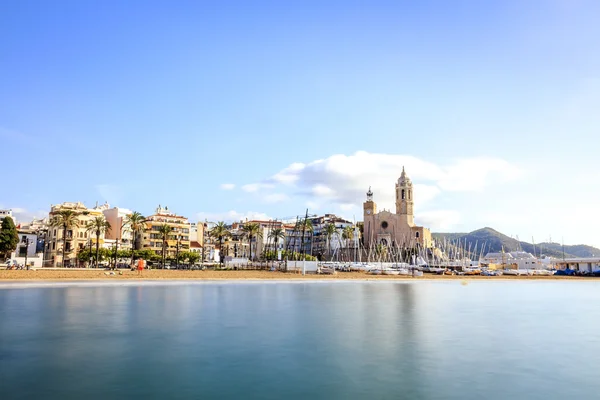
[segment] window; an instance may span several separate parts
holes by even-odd
[[[388,225],[387,221],[383,221],[381,224],[381,226],[384,230],[385,229],[389,226]]]
[[[415,235],[416,238],[419,238],[420,237],[420,233],[418,232],[416,232]]]
[[[55,249],[56,245],[55,247],[56,243],[54,241],[52,244],[52,250],[56,250]]]
[[[20,246],[19,249],[19,257],[25,257],[27,253],[27,247],[25,246]]]
[[[405,189],[402,189],[401,194],[401,199],[404,200],[405,200]]]

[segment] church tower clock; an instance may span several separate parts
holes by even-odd
[[[401,175],[396,184],[396,214],[401,215],[409,226],[414,226],[413,199],[413,188],[411,180],[408,177],[403,167]]]

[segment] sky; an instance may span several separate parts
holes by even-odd
[[[467,232],[487,226],[526,241],[600,245],[598,154],[600,139],[600,2],[583,0],[427,1],[59,1],[4,1],[0,6],[0,137],[3,172],[0,208],[12,208],[20,221],[47,214],[51,204],[78,200],[89,206],[104,202],[151,215],[159,204],[194,221],[230,221],[248,218],[293,218],[298,215],[332,213],[360,222],[367,190],[371,186],[379,208],[394,209],[394,185],[404,166],[415,187],[415,220],[437,232]]]

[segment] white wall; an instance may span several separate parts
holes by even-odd
[[[287,270],[290,271],[297,271],[302,272],[303,270],[307,273],[316,273],[318,268],[318,262],[314,261],[288,261],[287,264]]]

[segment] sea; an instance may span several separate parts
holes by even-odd
[[[591,399],[599,397],[600,333],[600,283],[593,281],[424,281],[403,282],[341,281],[291,282],[136,282],[103,284],[99,282],[36,284],[0,283],[0,399],[437,399]]]

